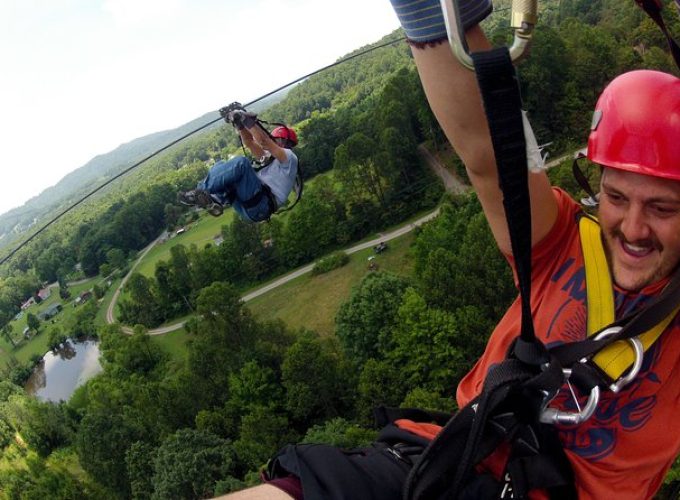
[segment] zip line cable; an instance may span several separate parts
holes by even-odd
[[[180,142],[198,132],[224,119],[221,116],[206,123],[176,139],[140,160],[116,175],[76,201],[53,218],[20,244],[8,254],[0,260],[0,267],[21,249],[67,213],[99,191],[121,177],[143,164],[147,161]],[[406,36],[402,36],[393,40],[377,45],[356,53],[305,75],[294,80],[245,104],[244,107],[248,107],[284,89],[327,70],[384,47],[406,40]],[[492,14],[498,12],[508,10],[512,7],[505,7],[492,10]]]
[[[0,267],[21,249],[67,213],[99,191],[113,182],[162,152],[198,132],[224,119],[220,116],[179,137],[130,166],[82,197],[53,218],[28,238],[20,244],[0,261]],[[394,40],[377,45],[364,50],[316,70],[292,81],[245,104],[244,107],[248,107],[286,88],[334,67],[379,49],[405,40],[404,35]]]

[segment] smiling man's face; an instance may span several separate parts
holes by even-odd
[[[680,182],[653,177],[610,168],[604,168],[600,188],[599,218],[606,250],[615,283],[624,289],[635,291],[655,282],[670,274],[680,261]]]

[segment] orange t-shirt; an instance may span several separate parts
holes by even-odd
[[[646,352],[642,369],[636,379],[618,394],[607,391],[603,393],[595,415],[589,421],[577,426],[558,426],[559,435],[575,474],[577,491],[580,499],[595,499],[610,498],[638,500],[652,497],[660,486],[665,474],[680,451],[680,431],[676,423],[680,405],[680,317],[676,317],[655,345]],[[576,220],[580,208],[565,192],[554,189],[559,206],[558,220],[547,236],[532,249],[532,279],[531,302],[536,334],[548,347],[584,339],[586,334],[586,293],[584,264]],[[458,386],[457,399],[461,408],[481,392],[484,379],[491,366],[503,360],[511,342],[520,332],[521,309],[519,298],[512,305],[495,329],[482,356]],[[658,293],[667,280],[650,286],[637,293],[615,290],[616,315],[620,317]],[[573,401],[566,386],[550,406],[574,410]]]

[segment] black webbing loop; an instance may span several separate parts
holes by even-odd
[[[522,105],[517,77],[507,47],[502,47],[493,50],[471,54],[490,130],[498,170],[499,182],[503,195],[503,202],[511,243],[511,247],[518,279],[522,310],[521,333],[517,343],[535,345],[531,349],[525,345],[523,350],[531,350],[535,353],[526,362],[536,364],[536,356],[540,357],[539,363],[547,362],[547,354],[535,336],[531,311],[530,297],[531,285],[531,219],[526,148],[521,111]]]
[[[662,5],[659,0],[635,0],[638,6],[644,10],[649,16],[660,28],[666,38],[668,45],[677,67],[680,68],[680,48],[669,32],[661,15]]]

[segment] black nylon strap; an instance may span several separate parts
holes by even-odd
[[[658,0],[635,0],[639,7],[645,11],[649,16],[660,28],[666,38],[668,45],[677,67],[680,68],[680,48],[669,32],[661,15],[662,5]]]
[[[524,357],[521,350],[532,353],[523,361],[534,364],[547,362],[547,357],[544,347],[536,339],[532,320],[530,299],[531,281],[531,219],[526,148],[521,111],[522,105],[517,77],[507,47],[503,47],[488,51],[471,54],[489,125],[498,171],[500,187],[503,193],[503,201],[519,285],[522,310],[522,319],[518,355]]]

